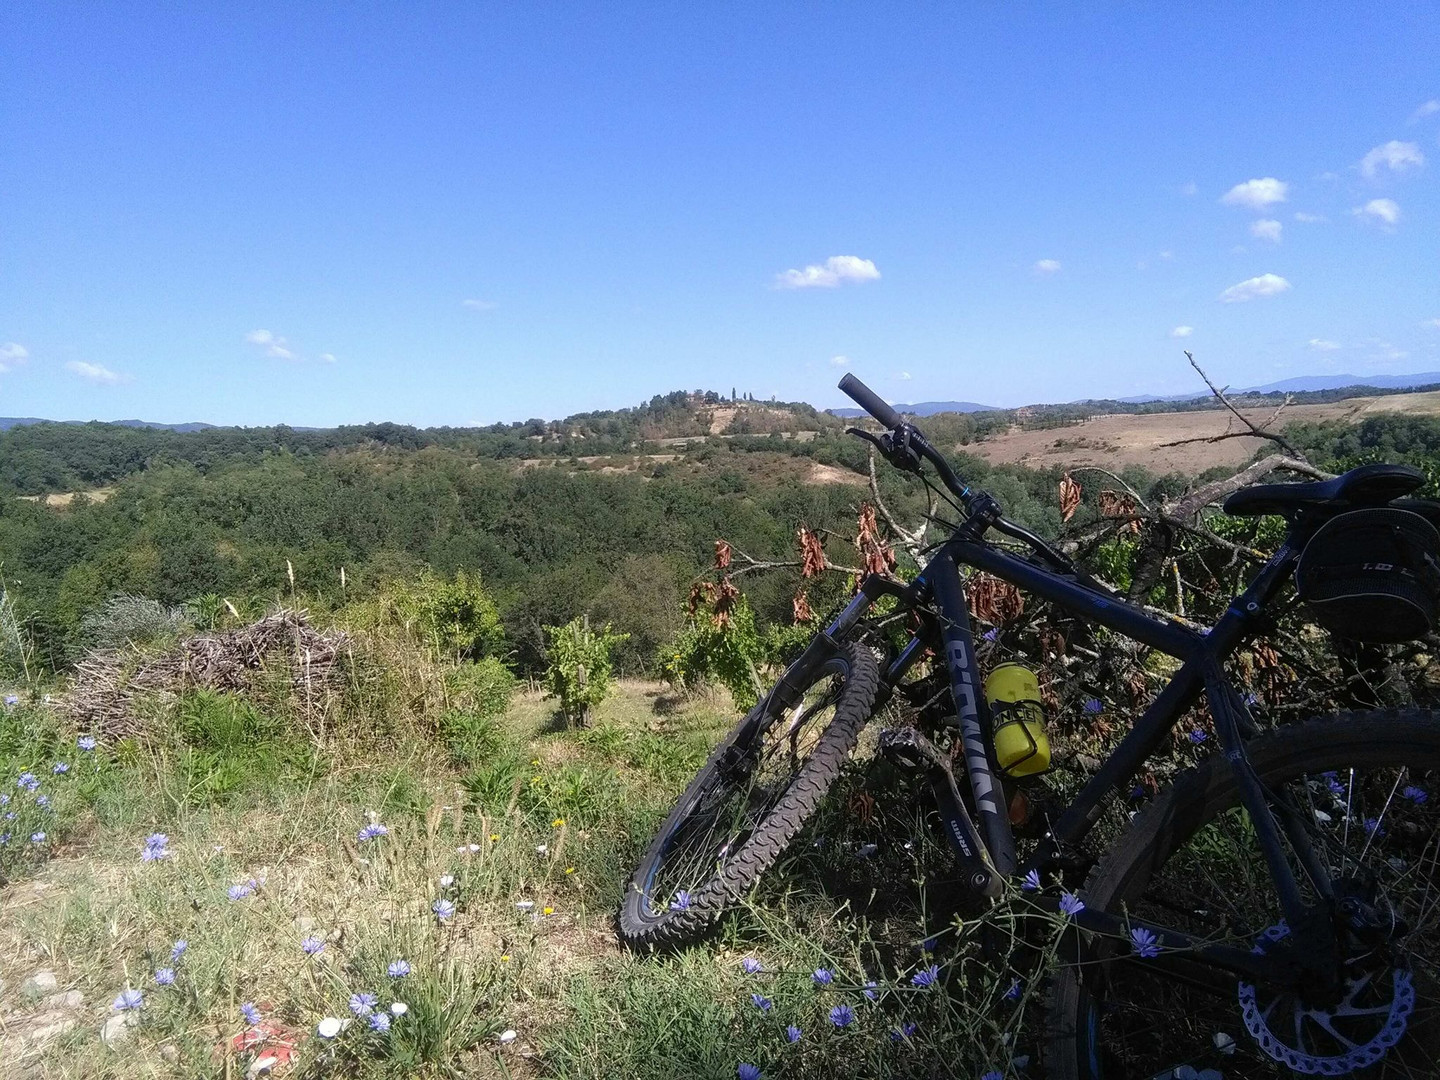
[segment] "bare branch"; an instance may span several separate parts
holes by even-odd
[[[1151,509],[1145,499],[1130,485],[1120,477],[1114,473],[1102,468],[1091,466],[1078,466],[1070,469],[1070,473],[1091,472],[1096,472],[1108,477],[1121,486],[1134,498],[1139,506],[1145,509]]]
[[[912,531],[901,528],[890,512],[879,492],[874,448],[870,447],[868,458],[869,485],[873,501],[885,521],[897,539],[898,543],[917,565],[923,565],[922,553],[924,536],[929,516],[922,522],[918,530]],[[931,508],[933,512],[933,493],[930,497]]]
[[[1298,460],[1284,456],[1271,456],[1259,460],[1229,477],[1216,480],[1162,506],[1161,513],[1166,517],[1180,521],[1188,521],[1205,506],[1218,501],[1273,471],[1286,470],[1317,479],[1330,479],[1332,475],[1316,468],[1303,459]]]
[[[1195,360],[1191,352],[1186,349],[1185,354],[1191,366],[1198,373],[1215,396],[1225,407],[1249,429],[1250,434],[1274,442],[1285,450],[1291,457],[1304,461],[1306,456],[1282,436],[1266,430],[1263,425],[1258,426],[1244,416],[1225,395],[1224,391],[1216,386]],[[1279,408],[1269,420],[1279,415]],[[1234,436],[1228,434],[1218,438]]]

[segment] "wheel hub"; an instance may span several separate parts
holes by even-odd
[[[1410,970],[1395,961],[1379,968],[1347,977],[1339,1001],[1321,1009],[1288,992],[1259,992],[1254,984],[1240,982],[1238,995],[1243,1021],[1251,1036],[1268,1056],[1300,1074],[1336,1076],[1346,1075],[1377,1063],[1404,1035],[1416,1001]],[[1277,948],[1291,933],[1283,921],[1263,931],[1251,951],[1259,956]]]

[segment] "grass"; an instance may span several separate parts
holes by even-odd
[[[621,683],[587,730],[567,730],[536,692],[520,694],[503,717],[481,722],[442,712],[433,725],[391,719],[373,734],[298,746],[256,704],[215,694],[183,696],[155,741],[79,751],[42,706],[17,707],[4,714],[2,777],[32,768],[55,798],[49,841],[8,866],[16,879],[0,891],[0,1009],[6,1058],[47,1076],[239,1075],[250,1060],[232,1049],[247,1028],[240,1006],[254,1003],[268,1032],[298,1045],[291,1076],[734,1077],[741,1062],[759,1065],[767,1076],[977,1076],[988,1067],[1021,1075],[1007,1046],[1036,1007],[1033,993],[1008,1002],[1009,976],[954,951],[941,987],[923,990],[908,980],[928,963],[924,878],[946,860],[925,834],[911,794],[880,776],[880,800],[858,816],[851,801],[877,777],[857,767],[775,873],[721,926],[715,942],[672,957],[635,957],[618,948],[611,921],[623,881],[673,800],[734,717],[722,694],[675,701],[654,684]],[[41,968],[86,996],[73,1029],[37,1048],[20,1040],[35,1009],[18,997],[19,982]],[[144,992],[139,1025],[112,1047],[98,1037],[116,996],[128,986]],[[348,1004],[359,991],[407,1007],[381,1035]],[[332,1041],[313,1035],[324,1016],[353,1021]],[[146,835],[168,835],[164,858],[141,861]],[[856,858],[862,844],[896,837],[875,859]],[[821,966],[836,972],[832,984],[817,987],[810,974]],[[845,1028],[830,1022],[839,1005],[855,1012]],[[359,831],[377,821],[387,832],[361,842]],[[411,974],[392,979],[386,967],[403,958]],[[48,771],[54,758],[75,762],[64,776]],[[173,966],[175,983],[158,986],[155,972]],[[741,971],[744,956],[761,960],[761,974]],[[307,937],[324,941],[314,956],[301,950]],[[437,918],[435,902],[453,905],[454,915]]]

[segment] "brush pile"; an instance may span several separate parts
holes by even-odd
[[[278,672],[287,680],[295,709],[308,718],[319,714],[334,697],[340,682],[339,660],[349,640],[342,631],[321,632],[310,625],[303,610],[282,609],[238,629],[197,634],[180,640],[165,652],[150,657],[131,648],[98,650],[87,654],[76,666],[74,687],[59,704],[79,730],[97,733],[111,740],[142,734],[144,721],[135,708],[138,698],[172,697],[191,687],[230,692],[249,691],[268,673],[267,687],[275,687]]]

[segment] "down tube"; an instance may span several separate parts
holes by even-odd
[[[966,761],[966,767],[983,837],[996,870],[1006,878],[1016,871],[1016,859],[1013,838],[1006,809],[1001,803],[1003,796],[992,770],[984,734],[988,728],[988,709],[981,693],[968,611],[956,564],[947,553],[943,553],[931,563],[928,575],[942,619],[941,631]],[[987,712],[984,725],[981,716],[982,708]]]

